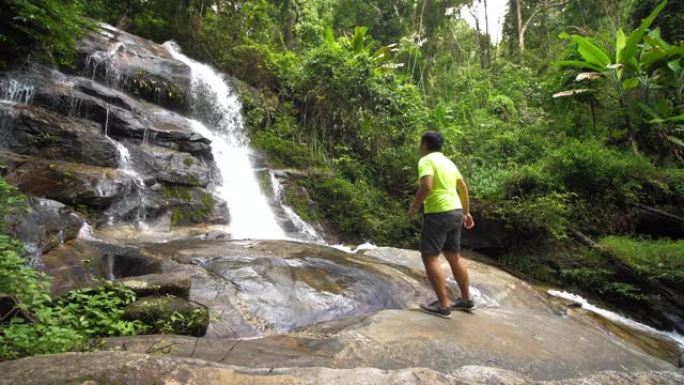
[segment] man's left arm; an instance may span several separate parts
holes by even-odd
[[[420,178],[420,185],[413,202],[410,208],[408,213],[411,220],[415,218],[422,204],[432,191],[433,187],[433,175],[426,175]]]

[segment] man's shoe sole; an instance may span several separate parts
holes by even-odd
[[[474,306],[469,308],[463,307],[457,307],[452,305],[451,307],[450,305],[450,310],[455,311],[453,310],[468,311],[472,311],[478,308],[477,307],[475,304]]]
[[[452,318],[452,314],[445,315],[445,314],[440,313],[431,311],[420,307],[421,310],[426,313],[432,315],[437,316],[444,319],[450,319]]]

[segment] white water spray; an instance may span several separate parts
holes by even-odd
[[[100,67],[104,67],[104,80],[106,84],[113,88],[119,88],[122,82],[122,75],[115,58],[115,56],[119,50],[125,47],[124,43],[120,42],[116,42],[110,45],[108,51],[96,51],[90,54],[86,59],[85,64],[86,72],[89,72],[92,80],[95,80],[98,71]]]
[[[323,242],[324,240],[322,236],[308,223],[301,218],[292,208],[285,203],[285,193],[282,185],[273,171],[269,171],[274,197],[282,208],[285,214],[295,227],[296,231],[304,236],[308,240],[316,242]]]
[[[212,141],[211,147],[213,156],[221,175],[221,180],[216,188],[216,194],[227,201],[230,212],[231,222],[231,235],[236,238],[285,239],[285,233],[279,225],[266,197],[261,190],[251,159],[253,153],[248,144],[241,113],[241,105],[238,98],[219,73],[207,65],[199,63],[182,54],[177,46],[172,41],[163,44],[175,59],[184,63],[191,68],[192,83],[191,90],[193,102],[193,116],[204,122],[192,120],[193,129],[199,134]]]
[[[2,79],[0,82],[0,100],[16,103],[28,103],[31,99],[34,87],[30,84],[18,81],[14,79]]]
[[[679,346],[681,350],[684,350],[684,336],[681,335],[675,332],[667,332],[659,330],[638,322],[606,309],[601,308],[594,305],[581,296],[564,291],[552,290],[548,290],[548,293],[552,296],[565,299],[573,302],[579,305],[586,310],[594,313],[608,320],[637,330],[641,330],[653,334],[663,336],[676,342]]]

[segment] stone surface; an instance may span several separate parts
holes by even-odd
[[[131,154],[131,160],[136,166],[138,172],[157,181],[181,185],[205,187],[211,182],[213,166],[203,160],[186,153],[155,146],[129,144],[127,146]]]
[[[207,271],[208,275],[192,277],[190,299],[206,305],[214,317],[207,334],[214,339],[223,338],[221,346],[239,352],[230,363],[243,366],[258,365],[277,367],[289,365],[347,367],[369,366],[390,369],[416,366],[448,371],[454,359],[462,364],[496,363],[496,367],[513,370],[520,367],[542,379],[576,372],[586,374],[600,370],[636,370],[672,368],[678,359],[676,346],[659,336],[647,336],[623,330],[622,339],[612,336],[616,329],[607,322],[596,322],[594,316],[549,297],[546,293],[502,271],[482,263],[470,261],[472,291],[480,309],[472,314],[456,312],[454,320],[446,321],[412,310],[432,295],[423,273],[419,255],[414,251],[385,248],[366,250],[352,254],[327,247],[293,242],[263,241],[253,242],[185,240],[143,245],[141,252],[151,258],[171,260],[181,266],[190,264]],[[235,348],[236,338],[260,336],[264,338],[239,342]],[[453,293],[456,289],[455,282],[449,282]],[[224,350],[210,356],[223,356]],[[648,354],[652,353],[666,361],[662,361]]]
[[[4,178],[10,183],[26,194],[50,199],[75,206],[81,205],[104,210],[116,200],[121,198],[132,189],[133,183],[131,177],[115,169],[91,166],[75,163],[44,159],[20,155],[9,152],[0,151]]]
[[[122,88],[139,97],[173,110],[188,111],[188,94],[190,86],[190,68],[184,64],[173,59],[165,48],[153,42],[125,32],[105,24],[99,24],[95,30],[79,41],[78,50],[82,57],[84,71],[84,75],[94,78],[116,88]]]
[[[197,187],[179,186],[168,186],[157,184],[150,187],[146,192],[143,206],[148,220],[156,219],[156,224],[171,228],[184,225],[204,223],[209,224],[225,224],[229,222],[230,215],[226,203],[205,189]]]
[[[187,270],[180,269],[176,271],[138,276],[134,277],[124,278],[118,281],[127,287],[135,291],[138,296],[156,296],[168,294],[186,299],[190,296],[191,280]]]
[[[7,232],[14,237],[22,241],[28,250],[39,255],[76,237],[85,221],[72,209],[59,202],[40,198],[28,198],[28,211],[18,213],[6,219]]]
[[[659,371],[642,371],[630,373],[603,372],[587,377],[573,378],[547,382],[521,380],[520,375],[497,371],[481,366],[468,368],[450,375],[423,368],[411,368],[395,370],[383,370],[372,368],[341,369],[321,368],[280,369],[266,368],[257,370],[211,363],[194,359],[163,357],[155,355],[120,352],[99,353],[68,353],[50,356],[39,356],[0,363],[0,369],[4,375],[0,377],[0,384],[51,385],[96,385],[115,384],[158,385],[214,385],[225,384],[246,385],[250,384],[307,385],[419,385],[570,385],[678,385],[684,383],[684,376],[675,372]]]
[[[0,105],[0,126],[3,130],[2,146],[7,149],[19,154],[38,156],[48,159],[53,159],[104,167],[117,168],[119,164],[119,154],[113,141],[103,135],[102,127],[97,123],[84,119],[56,114],[40,107],[29,105]]]

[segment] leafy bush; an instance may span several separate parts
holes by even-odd
[[[624,205],[634,204],[639,201],[643,183],[652,180],[655,175],[655,167],[646,158],[626,152],[617,151],[609,148],[597,141],[591,140],[585,141],[569,140],[561,147],[550,154],[546,164],[548,174],[556,178],[566,189],[591,200],[606,200]]]
[[[49,292],[49,282],[47,277],[26,265],[22,256],[24,252],[23,247],[19,242],[5,235],[0,236],[0,293],[13,297],[17,303],[16,307],[5,316],[11,319],[3,319],[0,325],[0,360],[17,358],[25,356],[88,349],[92,347],[88,340],[93,337],[124,335],[133,335],[144,331],[148,328],[139,321],[128,322],[121,319],[124,307],[135,299],[133,292],[120,286],[109,284],[93,289],[74,290],[53,302]]]
[[[684,240],[673,241],[667,240],[655,240],[637,239],[615,236],[611,236],[601,240],[601,245],[607,248],[638,273],[649,278],[660,280],[667,283],[681,287],[684,280]]]
[[[293,140],[284,139],[269,131],[262,131],[253,136],[252,142],[254,146],[268,154],[270,159],[274,166],[279,167],[290,167],[304,169],[316,166],[319,162],[314,158],[311,148],[305,144],[298,143]]]
[[[41,48],[50,52],[57,60],[59,64],[67,65],[71,64],[75,56],[76,40],[83,32],[87,24],[81,16],[83,3],[78,0],[10,0],[3,3],[3,9],[0,15],[0,66],[7,65],[6,59],[13,60],[19,59],[26,55],[36,48]]]
[[[380,244],[388,244],[415,247],[415,228],[409,223],[405,208],[396,201],[391,199],[381,191],[362,180],[352,183],[340,176],[317,175],[310,178],[306,185],[313,198],[318,204],[320,212],[320,217],[327,219],[343,235],[365,241],[371,240]]]

